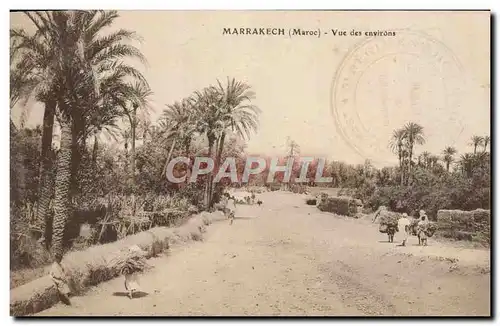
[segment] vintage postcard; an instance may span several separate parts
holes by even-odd
[[[484,11],[14,11],[10,15],[10,315],[23,316],[491,316],[491,277],[490,273],[491,141],[491,12]]]

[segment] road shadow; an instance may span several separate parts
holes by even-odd
[[[60,293],[58,293],[59,298],[63,303],[67,305],[71,305],[71,302],[68,296],[64,295]]]
[[[254,217],[237,216],[236,216],[234,217],[235,221],[236,219],[241,220],[239,219],[246,220],[254,219]]]
[[[392,243],[387,240],[380,240],[377,242],[382,243]]]
[[[137,291],[133,293],[133,298],[140,298],[145,297],[149,295],[149,293],[141,291]],[[111,295],[115,296],[124,297],[128,297],[128,292],[115,292]]]

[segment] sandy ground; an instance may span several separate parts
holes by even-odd
[[[125,296],[122,278],[114,279],[89,290],[85,296],[72,298],[72,306],[56,305],[38,315],[92,315],[96,316],[115,315],[240,316],[244,315],[271,316],[352,316],[377,315],[490,316],[490,291],[489,250],[467,249],[440,243],[431,238],[428,247],[418,247],[416,237],[411,237],[407,248],[386,242],[386,235],[378,233],[378,226],[366,220],[354,220],[320,212],[313,206],[306,206],[301,195],[278,192],[257,195],[265,203],[261,206],[239,206],[233,226],[224,221],[210,226],[203,242],[196,242],[181,248],[174,248],[167,254],[151,261],[155,268],[140,276],[143,294],[131,300]]]

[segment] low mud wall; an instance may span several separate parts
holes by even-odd
[[[450,238],[457,240],[465,240],[479,242],[485,245],[489,246],[490,242],[490,229],[491,221],[490,210],[478,209],[472,211],[450,210],[438,210],[437,217],[438,235],[443,237]]]
[[[154,257],[168,249],[170,245],[202,240],[203,234],[208,226],[214,221],[226,219],[221,212],[208,213],[204,212],[190,218],[186,223],[176,228],[158,227],[129,236],[116,242],[93,246],[85,250],[70,252],[63,258],[62,265],[66,271],[72,295],[82,294],[89,287],[119,276],[119,271],[109,267],[109,262],[123,249],[136,245],[147,252],[147,258]],[[60,301],[59,294],[50,276],[47,275],[10,290],[10,316],[24,316],[37,313],[54,305]]]

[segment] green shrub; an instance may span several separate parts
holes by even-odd
[[[354,199],[347,197],[328,197],[327,199],[323,198],[318,205],[318,209],[322,211],[331,212],[339,215],[352,216],[356,215],[357,211]]]
[[[317,204],[317,200],[314,198],[308,198],[310,199],[306,199],[306,204],[309,205],[315,205]]]
[[[486,245],[490,243],[490,211],[488,210],[477,209],[473,211],[449,210],[439,210],[437,216],[437,222],[439,230],[439,234],[444,237],[460,240],[476,241]]]

